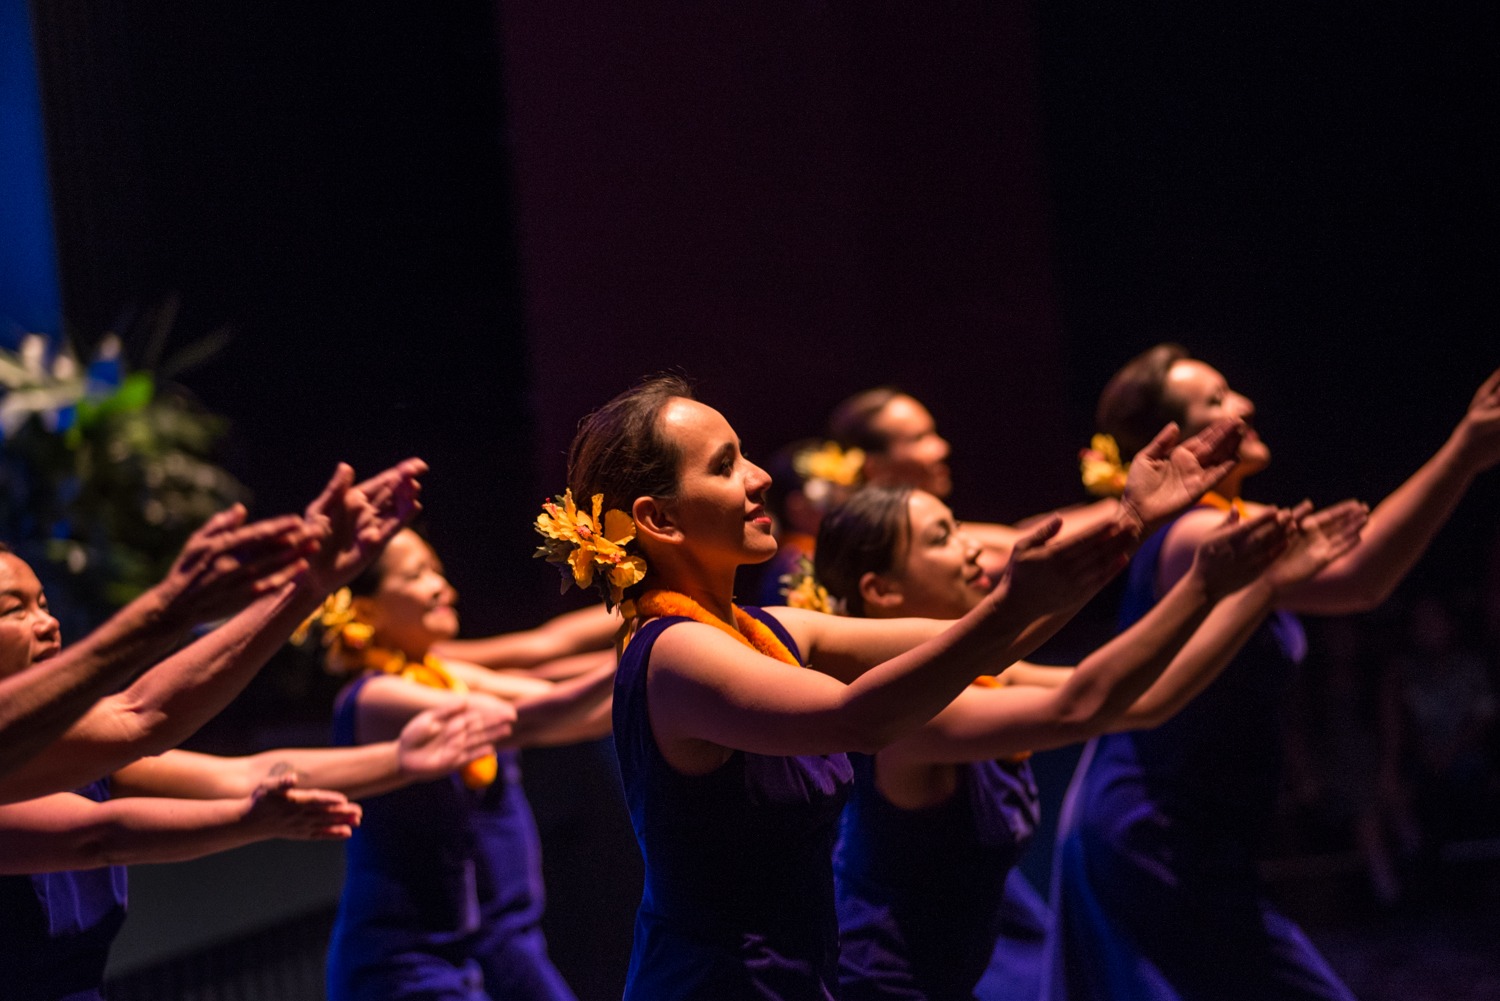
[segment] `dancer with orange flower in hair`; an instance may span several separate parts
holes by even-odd
[[[331,598],[316,620],[330,670],[353,675],[335,706],[334,744],[360,745],[387,740],[415,715],[457,697],[514,715],[513,733],[498,752],[470,762],[461,771],[364,801],[365,820],[349,844],[346,877],[328,955],[327,984],[330,1001],[447,997],[475,1000],[571,1001],[573,994],[549,958],[540,924],[544,904],[538,832],[521,783],[517,748],[591,740],[607,734],[615,652],[587,653],[533,672],[507,673],[435,655],[432,648],[457,633],[456,596],[435,553],[415,531],[399,532],[371,569]]]
[[[182,739],[216,711],[278,649],[305,613],[367,564],[414,509],[416,475],[423,467],[413,461],[354,488],[349,467],[341,467],[304,516],[316,545],[276,587],[226,622],[159,665],[122,694],[98,703],[61,742],[62,771],[125,759],[108,777],[75,789],[0,806],[0,928],[7,945],[0,953],[0,982],[9,996],[38,1001],[98,999],[110,943],[125,917],[125,864],[186,859],[267,838],[347,838],[360,819],[359,807],[345,799],[439,775],[492,748],[494,740],[507,734],[513,713],[484,713],[461,697],[416,718],[389,741],[359,749],[283,749],[232,759],[161,748],[161,742]],[[0,628],[0,661],[8,671],[26,671],[35,659],[56,649],[58,622],[49,615],[41,585],[25,561],[0,550],[0,618],[25,628]]]
[[[1432,457],[1372,510],[1359,546],[1278,597],[1277,609],[1218,679],[1176,716],[1154,729],[1099,737],[1086,748],[1064,805],[1054,866],[1054,923],[1046,997],[1052,1001],[1127,998],[1149,1001],[1259,1001],[1266,998],[1351,1001],[1352,996],[1296,927],[1265,901],[1256,876],[1257,839],[1271,815],[1278,784],[1280,699],[1306,644],[1294,613],[1345,614],[1377,607],[1415,563],[1477,475],[1500,462],[1500,370],[1481,385],[1453,432]],[[1264,508],[1241,498],[1244,483],[1270,462],[1271,451],[1253,430],[1254,406],[1217,371],[1177,345],[1163,343],[1130,360],[1109,382],[1099,400],[1098,425],[1126,454],[1162,420],[1177,420],[1187,433],[1230,415],[1248,424],[1232,470],[1216,491],[1146,541],[1132,565],[1120,621],[1127,625],[1144,615],[1187,571],[1196,548],[1221,523],[1224,509],[1239,509],[1251,517]]]
[[[1228,419],[1185,443],[1164,432],[1142,464],[1140,497],[1116,506],[1116,518],[1057,543],[1055,521],[1020,541],[996,588],[958,621],[852,619],[796,608],[744,609],[732,601],[739,566],[766,560],[777,550],[764,502],[768,475],[744,457],[731,425],[678,378],[663,375],[622,394],[582,420],[570,452],[567,501],[589,513],[589,539],[601,532],[609,543],[580,556],[549,510],[543,553],[572,573],[584,562],[594,567],[586,577],[625,617],[625,644],[615,683],[614,733],[626,797],[647,870],[625,993],[630,1001],[837,997],[838,926],[833,902],[832,845],[838,816],[852,776],[846,750],[874,751],[910,733],[938,713],[978,675],[1001,670],[1045,640],[1122,567],[1142,528],[1187,504],[1222,475],[1238,441],[1238,424]],[[1106,688],[1104,673],[1086,669],[1081,676]]]
[[[828,435],[850,451],[863,456],[859,482],[876,487],[910,487],[946,501],[953,489],[949,443],[939,432],[933,415],[923,403],[895,386],[885,385],[855,393],[838,403],[828,417]],[[980,564],[992,575],[1000,572],[1015,541],[1050,517],[1062,517],[1062,536],[1114,517],[1114,502],[1106,500],[1073,505],[1047,514],[1027,517],[1014,524],[985,521],[965,521],[968,532],[981,546]]]
[[[1270,609],[1277,595],[1323,567],[1357,542],[1365,508],[1352,502],[1317,513],[1266,511],[1245,523],[1231,519],[1200,543],[1191,570],[1148,616],[1070,669],[1017,662],[997,678],[980,678],[923,728],[872,755],[852,755],[856,779],[836,854],[842,999],[921,998],[932,1001],[1035,997],[1040,985],[1048,909],[1015,866],[1039,820],[1038,792],[1027,758],[1031,752],[1082,740],[1100,732],[1154,725],[1178,709],[1207,684]],[[918,616],[956,620],[981,601],[991,585],[978,563],[981,548],[938,497],[906,487],[865,487],[825,520],[817,540],[816,579],[845,615],[882,619]]]

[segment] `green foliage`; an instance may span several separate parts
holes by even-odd
[[[228,429],[223,418],[208,412],[177,387],[159,383],[149,370],[125,373],[119,342],[108,337],[85,372],[65,346],[47,364],[45,344],[29,337],[18,352],[0,352],[0,535],[42,575],[53,605],[69,601],[86,620],[95,622],[160,579],[188,536],[212,514],[248,496],[244,487],[214,461],[214,451]]]

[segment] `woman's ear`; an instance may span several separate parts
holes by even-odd
[[[631,513],[636,525],[637,536],[651,539],[655,541],[675,542],[681,539],[682,533],[673,520],[668,505],[654,497],[642,496],[636,499],[632,505]]]
[[[898,583],[885,575],[867,571],[859,578],[858,587],[866,611],[876,610],[888,613],[895,613],[904,602],[904,596]]]

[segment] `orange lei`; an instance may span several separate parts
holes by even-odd
[[[1236,497],[1231,499],[1210,490],[1200,498],[1200,503],[1226,513],[1232,510],[1243,520],[1248,518],[1248,509],[1242,498]]]
[[[710,613],[692,598],[675,591],[655,590],[646,593],[636,603],[636,610],[642,618],[677,616],[713,626],[730,635],[766,656],[796,667],[803,666],[769,627],[736,605],[732,606],[735,619],[734,626]]]
[[[420,685],[442,689],[462,694],[469,690],[467,685],[447,669],[437,657],[427,654],[421,661],[411,662],[402,652],[372,647],[362,652],[361,660],[366,670],[396,676]],[[476,790],[488,787],[497,778],[498,764],[496,756],[492,754],[469,761],[460,771],[466,787]]]

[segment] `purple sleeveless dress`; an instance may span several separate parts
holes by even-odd
[[[500,752],[497,780],[483,790],[469,790],[457,773],[363,800],[364,819],[348,844],[345,880],[328,954],[328,1001],[573,1001],[574,996],[548,958],[540,924],[544,902],[538,833],[521,784],[516,751]],[[354,743],[357,694],[368,676],[357,679],[341,694],[335,710],[333,744]]]
[[[126,869],[118,865],[93,869],[42,874],[0,876],[0,997],[29,1001],[98,1001],[109,949],[124,920],[126,905]],[[99,803],[110,799],[108,780],[99,780],[74,792]]]
[[[829,1001],[836,997],[838,929],[834,903],[832,851],[837,822],[852,774],[846,755],[777,757],[735,751],[724,765],[703,776],[683,776],[666,762],[657,747],[648,710],[646,680],[651,647],[663,631],[687,619],[670,617],[647,622],[632,640],[618,663],[613,708],[614,737],[629,810],[645,863],[645,879],[625,991],[626,1001]],[[773,618],[757,609],[746,609],[769,626],[797,656],[790,637]]]
[[[1039,980],[1042,917],[1031,912],[1040,901],[1014,867],[1040,819],[1037,789],[1028,762],[986,761],[959,766],[956,792],[940,805],[910,810],[893,805],[876,788],[874,757],[854,754],[855,788],[844,814],[835,860],[841,940],[840,975],[842,1001],[971,1001],[991,959],[1004,968],[994,979],[1007,996],[1034,998]],[[997,940],[1020,925],[1029,929],[997,951]]]
[[[1118,998],[1148,1001],[1354,1001],[1296,925],[1272,909],[1257,886],[1256,858],[1260,834],[1271,817],[1279,783],[1281,704],[1295,666],[1307,649],[1300,623],[1288,613],[1278,612],[1262,626],[1222,674],[1175,717],[1153,730],[1101,736],[1087,745],[1062,808],[1053,877],[1054,917],[1043,996],[1050,1001],[1101,1001]],[[1151,608],[1164,528],[1145,543],[1131,564],[1121,619],[1126,626]]]

